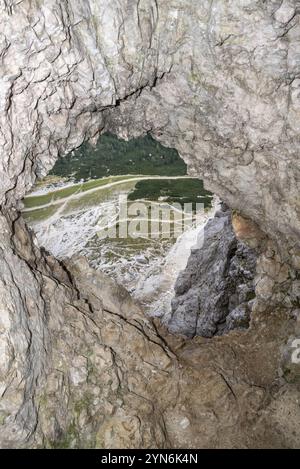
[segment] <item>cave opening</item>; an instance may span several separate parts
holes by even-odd
[[[231,211],[215,196],[204,188],[203,180],[188,176],[187,166],[175,149],[166,147],[148,135],[126,141],[110,133],[104,133],[93,143],[87,142],[58,160],[47,176],[39,180],[23,200],[23,215],[27,223],[36,235],[39,245],[62,261],[73,257],[84,256],[91,267],[106,274],[130,293],[142,306],[147,315],[158,318],[172,333],[192,337],[199,335],[210,338],[232,330],[249,328],[251,305],[254,296],[254,277],[256,258],[254,253],[237,241],[231,226]]]
[[[0,326],[1,448],[146,448],[170,449],[201,448],[299,448],[300,407],[299,401],[300,269],[299,132],[300,113],[299,92],[299,8],[297,0],[248,2],[221,1],[213,2],[140,0],[47,2],[6,0],[1,3],[0,151],[1,193],[0,212]],[[65,260],[76,249],[98,254],[88,262],[99,263],[99,251],[106,259],[105,268],[129,276],[137,266],[144,276],[149,265],[143,253],[130,264],[117,250],[119,238],[100,239],[91,223],[99,221],[99,205],[111,207],[112,187],[102,202],[97,181],[105,177],[122,177],[131,173],[132,163],[128,156],[123,175],[100,174],[93,176],[88,165],[82,182],[71,176],[48,195],[40,185],[27,195],[22,216],[19,211],[21,201],[39,173],[45,175],[56,159],[105,130],[130,138],[147,132],[167,146],[177,149],[194,177],[204,178],[209,188],[238,213],[234,214],[224,204],[207,225],[203,247],[193,252],[186,268],[176,280],[169,330],[196,338],[189,341],[167,333],[146,317],[137,301],[117,301],[117,290],[104,283],[102,275],[87,265]],[[136,204],[149,191],[164,199],[169,196],[159,184],[144,180],[130,190]],[[254,299],[253,263],[238,240],[238,233],[259,252]],[[242,311],[255,300],[251,325],[246,331],[225,334],[231,325],[244,330]],[[24,217],[37,232],[38,246],[24,223]],[[169,256],[171,268],[182,253],[181,249]],[[89,198],[90,205],[81,208],[79,203]],[[27,206],[41,197],[39,207]],[[44,249],[58,254],[59,262]],[[163,243],[150,239],[150,247]],[[142,228],[132,224],[133,232]],[[132,288],[138,284],[133,275]]]

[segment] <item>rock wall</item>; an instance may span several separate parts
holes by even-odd
[[[231,207],[254,221],[277,242],[283,256],[299,270],[299,157],[299,56],[299,6],[297,1],[243,2],[215,0],[195,5],[195,2],[181,2],[168,4],[169,18],[173,18],[173,31],[176,38],[175,52],[172,56],[172,65],[162,78],[157,80],[154,87],[146,88],[129,99],[121,102],[119,107],[107,111],[108,116],[107,127],[126,137],[149,131],[165,145],[176,148],[188,165],[190,174],[203,177],[207,187]],[[169,36],[164,43],[170,44]]]
[[[237,240],[231,222],[231,211],[224,205],[207,224],[204,229],[204,241],[201,248],[193,250],[187,264],[186,268],[179,276],[175,285],[175,297],[172,302],[172,315],[168,323],[169,331],[176,334],[181,334],[191,337],[198,335],[205,337],[224,334],[234,329],[246,329],[249,325],[251,312],[255,295],[254,280],[256,265],[256,255],[254,250]]]
[[[278,372],[281,350],[294,330],[295,322],[283,307],[254,307],[251,328],[242,334],[235,332],[212,340],[202,338],[186,341],[169,335],[156,324],[149,321],[123,288],[89,267],[85,259],[75,259],[63,265],[36,246],[18,213],[12,212],[2,220],[6,228],[1,234],[1,360],[0,364],[1,394],[0,407],[1,447],[58,448],[224,448],[240,447],[283,448],[299,446],[299,407],[296,403],[299,394],[294,384],[288,384]]]
[[[105,127],[125,136],[150,132],[163,143],[176,148],[188,163],[191,173],[204,177],[208,186],[233,208],[237,209],[255,221],[269,234],[288,245],[287,254],[299,268],[299,207],[298,190],[299,172],[298,159],[299,137],[299,75],[300,59],[298,45],[300,32],[297,0],[243,1],[205,0],[198,4],[191,0],[156,1],[152,0],[92,1],[29,1],[1,0],[1,95],[0,99],[1,119],[1,177],[0,205],[14,205],[31,186],[37,176],[46,174],[58,156],[81,144],[83,140],[94,136]]]
[[[279,371],[281,352],[293,337],[299,308],[299,173],[299,6],[296,0],[245,1],[205,0],[196,3],[192,0],[106,0],[0,0],[0,256],[0,387],[1,447],[87,446],[100,447],[159,446],[210,447],[299,446],[299,408],[296,404],[298,367],[290,373],[290,361],[283,360]],[[144,318],[138,308],[82,264],[62,265],[37,247],[18,213],[19,202],[38,177],[46,174],[57,158],[105,130],[110,130],[125,138],[149,132],[164,144],[176,148],[188,164],[190,173],[204,178],[207,186],[239,213],[233,223],[237,232],[255,244],[260,253],[256,283],[256,297],[250,329],[242,335],[236,332],[210,340],[197,338],[187,343],[170,337]]]

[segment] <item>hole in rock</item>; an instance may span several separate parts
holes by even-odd
[[[35,233],[39,244],[61,260],[77,255],[84,255],[92,267],[107,274],[131,293],[144,307],[148,315],[159,317],[169,327],[170,331],[191,337],[197,334],[207,337],[226,332],[232,328],[248,328],[251,303],[254,296],[253,278],[255,267],[255,255],[237,242],[232,229],[229,210],[205,189],[201,180],[187,176],[187,167],[176,150],[164,147],[149,135],[126,142],[110,134],[103,134],[95,146],[85,142],[81,147],[58,161],[47,177],[39,181],[24,200],[23,216]]]

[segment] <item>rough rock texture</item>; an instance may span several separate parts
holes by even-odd
[[[237,240],[231,222],[231,211],[224,205],[221,210],[216,213],[215,218],[209,221],[204,230],[204,242],[201,248],[192,251],[186,268],[179,276],[175,285],[175,297],[172,302],[172,315],[168,324],[168,329],[173,333],[181,334],[191,337],[198,335],[205,337],[210,337],[228,332],[236,328],[243,329],[249,327],[250,315],[255,295],[254,290],[254,280],[256,261],[256,255],[253,250]]]
[[[117,0],[0,0],[0,257],[0,372],[1,446],[91,446],[276,447],[299,446],[298,364],[291,371],[289,337],[296,336],[299,307],[299,208],[299,139],[300,105],[299,2],[295,0],[212,0]],[[208,187],[239,212],[232,223],[237,234],[259,249],[255,301],[250,329],[243,334],[235,332],[211,340],[199,338],[189,342],[178,342],[166,335],[164,339],[129,300],[119,301],[106,282],[83,266],[63,266],[35,246],[17,211],[19,202],[38,176],[45,175],[57,158],[105,129],[126,137],[149,132],[163,143],[176,148],[189,165],[190,173],[204,178]]]
[[[299,170],[298,161],[300,109],[299,105],[300,65],[299,41],[300,33],[297,0],[247,1],[206,0],[196,3],[192,0],[174,0],[170,2],[149,0],[95,1],[27,1],[1,0],[1,34],[0,38],[1,74],[0,116],[1,177],[0,204],[12,205],[26,193],[37,175],[46,174],[59,154],[63,154],[106,127],[126,136],[149,131],[164,143],[176,148],[189,164],[190,172],[204,177],[210,187],[226,202],[258,223],[264,231],[289,244],[288,249],[299,248],[299,197],[298,192]],[[299,268],[299,256],[294,259]]]
[[[282,308],[254,309],[251,328],[241,335],[236,332],[212,340],[200,338],[185,342],[168,335],[149,322],[124,289],[89,267],[86,260],[80,258],[63,265],[46,253],[35,247],[23,221],[15,212],[6,217],[5,231],[1,235],[2,276],[1,287],[4,294],[1,300],[1,447],[47,447],[51,448],[88,447],[106,448],[159,447],[207,448],[212,447],[290,447],[299,445],[299,424],[300,412],[295,389],[281,380],[278,372],[280,352],[294,328],[294,321]]]
[[[169,10],[166,32],[162,36],[167,47],[173,42],[172,64],[161,80],[157,80],[154,87],[146,88],[138,94],[120,103],[120,107],[108,111],[107,127],[126,137],[150,130],[152,134],[164,144],[177,148],[180,154],[188,164],[190,174],[203,176],[207,186],[231,207],[238,210],[258,224],[262,230],[277,240],[283,256],[300,269],[299,242],[300,237],[299,190],[299,123],[300,111],[299,88],[300,57],[299,48],[300,29],[299,22],[299,1],[241,1],[210,0],[196,3],[185,1],[165,4]],[[160,21],[165,18],[161,10]],[[167,36],[171,28],[173,36]]]

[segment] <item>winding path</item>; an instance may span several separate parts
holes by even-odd
[[[40,205],[33,207],[24,208],[21,212],[29,212],[50,207],[61,204],[68,200],[78,199],[84,196],[101,190],[105,190],[110,188],[116,186],[131,182],[137,182],[141,180],[145,180],[160,179],[165,180],[188,179],[193,179],[189,176],[139,176],[120,180],[86,190],[80,190],[84,183],[79,185],[78,191],[71,195],[54,200],[46,204]],[[65,188],[61,187],[56,190],[52,190],[45,194],[49,194],[57,192],[62,190]],[[30,198],[38,197],[40,196],[30,195]],[[78,184],[73,184],[75,186]]]

